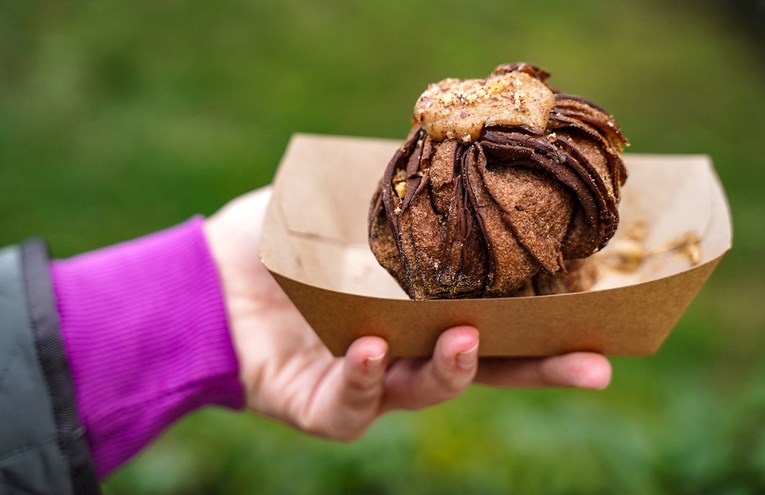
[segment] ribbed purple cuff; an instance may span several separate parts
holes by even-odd
[[[203,220],[197,217],[181,225],[146,237],[53,263],[51,268],[60,316],[62,333],[74,380],[78,410],[89,439],[98,474],[102,478],[135,454],[171,423],[190,411],[205,405],[220,405],[238,409],[242,407],[244,394],[238,375],[238,365],[229,330],[219,278],[202,229]]]

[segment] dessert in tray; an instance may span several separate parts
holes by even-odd
[[[447,79],[430,85],[416,102],[411,134],[390,160],[372,200],[369,219],[369,244],[376,258],[414,300],[549,294],[587,290],[596,279],[596,271],[588,257],[604,247],[615,233],[619,220],[620,189],[628,176],[621,157],[626,141],[613,117],[589,100],[560,92],[547,84],[548,73],[537,67],[523,63],[498,66],[487,79]]]
[[[626,142],[611,116],[594,104],[549,87],[546,73],[527,64],[499,66],[487,79],[470,81],[446,80],[430,86],[417,102],[411,136],[405,141],[356,137],[296,134],[290,142],[275,177],[272,196],[264,224],[261,250],[263,262],[333,355],[341,356],[360,336],[377,335],[387,340],[391,357],[431,357],[435,343],[446,327],[469,324],[481,330],[481,356],[544,356],[576,351],[591,351],[615,355],[646,355],[655,353],[731,245],[731,222],[725,192],[708,157],[699,155],[620,154]],[[626,184],[625,164],[631,174]]]

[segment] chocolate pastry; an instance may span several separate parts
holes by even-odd
[[[553,274],[541,271],[531,278],[526,280],[521,286],[509,295],[515,297],[541,295],[547,295],[586,291],[597,281],[599,269],[597,263],[589,259],[565,260],[565,271],[559,272]]]
[[[579,261],[604,247],[617,228],[619,193],[627,175],[620,153],[627,143],[613,117],[598,106],[580,97],[561,93],[546,84],[549,73],[537,67],[523,63],[498,66],[487,79],[459,80],[450,78],[429,86],[415,104],[413,127],[405,143],[392,157],[371,203],[369,223],[369,245],[382,266],[392,274],[412,299],[508,296],[583,290],[590,276],[584,273],[575,276],[572,272],[586,269]]]

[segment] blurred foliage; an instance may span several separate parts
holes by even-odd
[[[383,419],[361,440],[348,446],[307,437],[266,419],[216,410],[201,411],[180,422],[135,460],[105,482],[106,494],[323,493],[368,494],[546,493],[741,494],[765,492],[765,321],[762,247],[765,243],[765,165],[759,135],[765,127],[765,75],[759,27],[729,15],[723,2],[596,1],[364,2],[329,0],[321,2],[234,0],[225,1],[10,0],[0,3],[0,246],[38,233],[48,238],[58,256],[66,256],[164,228],[197,213],[209,214],[234,196],[269,182],[290,135],[295,131],[404,138],[413,102],[427,83],[449,76],[480,78],[501,62],[525,60],[552,70],[552,84],[594,100],[615,114],[632,143],[631,152],[711,154],[729,195],[735,223],[735,246],[656,357],[616,359],[612,387],[600,393],[567,390],[509,391],[475,388],[453,403],[418,413],[395,413]]]

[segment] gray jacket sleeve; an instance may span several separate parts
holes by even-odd
[[[56,308],[49,272],[47,250],[41,241],[32,241],[0,250],[0,495],[23,494],[89,495],[100,493],[84,431],[77,416],[73,384],[60,333]]]

